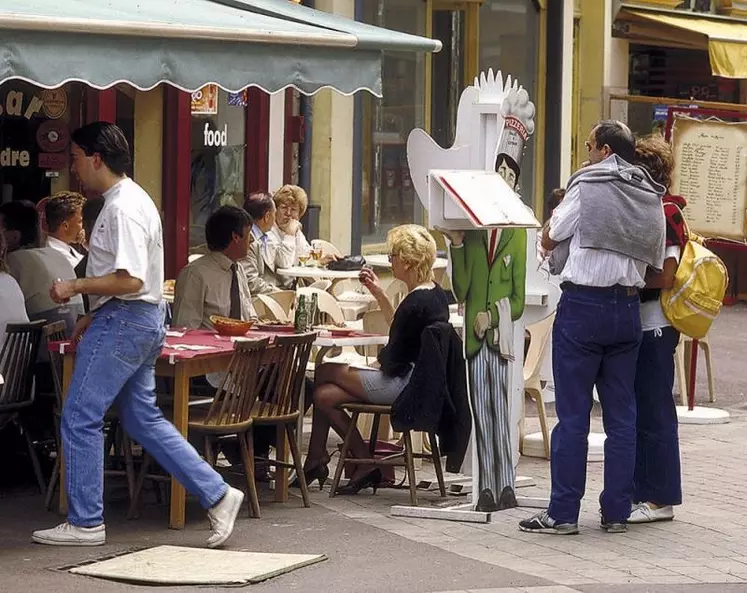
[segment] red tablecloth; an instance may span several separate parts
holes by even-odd
[[[167,335],[161,357],[170,361],[185,360],[201,357],[207,357],[232,351],[235,343],[230,337],[220,336],[209,330],[185,330],[170,329],[169,332],[185,332],[182,336]],[[267,330],[260,331],[256,330],[251,330],[244,336],[249,339],[261,339],[269,337],[271,344],[276,335],[288,335],[288,332],[282,331],[274,332]],[[53,352],[68,353],[75,350],[75,345],[70,341],[48,342],[48,349]],[[174,348],[177,346],[204,346],[210,349],[195,350]],[[364,337],[374,335],[361,332],[354,332],[350,337]]]

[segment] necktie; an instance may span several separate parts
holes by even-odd
[[[238,264],[234,262],[231,266],[231,276],[230,299],[230,308],[229,317],[235,319],[241,319],[241,303],[238,280]]]
[[[489,263],[492,265],[494,258],[497,239],[497,229],[492,229],[490,234],[489,253]]]

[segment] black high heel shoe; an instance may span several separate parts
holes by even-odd
[[[361,490],[371,487],[373,490],[373,494],[375,494],[380,482],[382,481],[382,474],[380,469],[376,468],[367,474],[355,480],[351,480],[347,485],[339,487],[336,491],[336,495],[356,495]]]
[[[314,481],[318,480],[319,484],[319,490],[322,490],[329,475],[329,469],[327,463],[321,462],[318,464],[311,468],[303,470],[303,478],[309,488],[312,485]],[[290,485],[290,487],[301,488],[298,476]]]

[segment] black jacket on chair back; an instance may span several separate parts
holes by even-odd
[[[414,430],[437,434],[442,454],[447,456],[446,471],[459,473],[470,440],[472,421],[467,393],[466,370],[462,342],[452,326],[446,322],[438,322],[428,326],[423,332],[420,352],[409,382],[392,406],[391,424],[395,431]]]

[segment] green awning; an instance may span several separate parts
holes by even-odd
[[[70,81],[80,81],[101,89],[124,82],[144,91],[165,82],[190,93],[211,82],[230,92],[256,86],[273,93],[291,86],[308,95],[329,86],[346,95],[364,89],[381,96],[381,52],[385,50],[432,52],[441,50],[441,42],[375,27],[280,0],[121,0],[105,2],[98,0],[0,0],[0,83],[14,79],[25,80],[42,87],[53,88]]]

